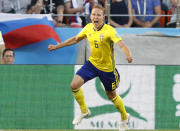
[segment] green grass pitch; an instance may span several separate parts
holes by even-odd
[[[62,130],[58,130],[60,129],[55,130],[55,129],[52,130],[48,129],[50,130],[40,129],[26,129],[20,130],[22,129],[18,129],[14,130],[0,130],[1,131],[119,131],[117,130],[95,130],[97,129],[93,130],[64,130],[66,129]],[[171,129],[166,130],[165,129],[161,130],[125,130],[128,131],[180,131],[180,129],[176,130],[178,129],[175,130]]]

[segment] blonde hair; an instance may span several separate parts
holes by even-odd
[[[103,16],[105,14],[105,10],[101,5],[97,4],[95,4],[92,8],[92,10],[95,8],[99,9],[103,11]]]

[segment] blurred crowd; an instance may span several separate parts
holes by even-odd
[[[16,13],[27,14],[52,14],[53,19],[55,27],[83,27],[90,22],[89,17],[91,13],[91,8],[96,4],[100,4],[105,8],[106,16],[108,15],[108,11],[110,8],[110,19],[105,18],[107,23],[107,21],[114,27],[144,27],[148,28],[153,27],[176,27],[176,14],[177,0],[110,0],[110,6],[107,2],[107,0],[0,0],[0,13]]]

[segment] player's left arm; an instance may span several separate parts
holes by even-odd
[[[117,44],[121,49],[126,56],[126,58],[129,64],[130,63],[131,63],[133,59],[132,58],[131,53],[129,49],[124,43],[121,39],[120,41],[117,42]]]

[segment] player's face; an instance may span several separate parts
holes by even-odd
[[[104,22],[104,14],[102,10],[98,8],[93,8],[91,14],[91,16],[90,17],[95,29],[98,29]]]
[[[6,51],[3,57],[3,60],[4,64],[13,64],[14,60],[14,58],[13,51]]]

